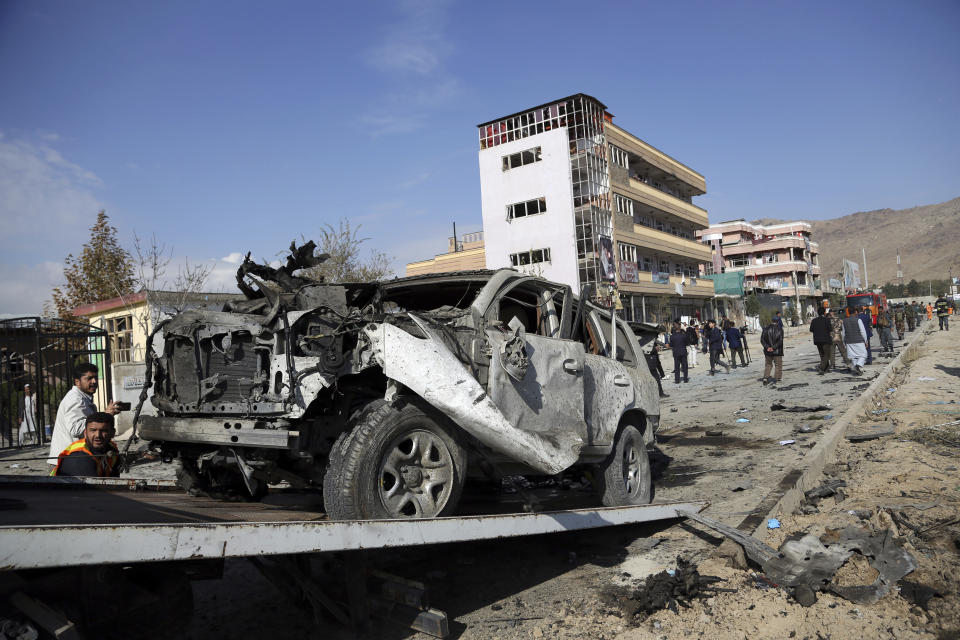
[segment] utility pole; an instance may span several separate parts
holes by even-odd
[[[897,273],[898,283],[901,287],[903,284],[903,275],[901,261],[900,250],[898,246],[897,251]]]
[[[869,284],[867,268],[867,264],[865,252],[865,248],[862,247],[862,254],[864,269],[864,290],[869,292]]]
[[[453,225],[453,252],[457,252],[459,250],[458,247],[456,224],[454,220]]]

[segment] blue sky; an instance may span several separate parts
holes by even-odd
[[[453,220],[463,233],[481,228],[475,124],[572,93],[586,92],[606,103],[620,125],[706,175],[708,194],[697,199],[715,221],[739,217],[830,218],[861,210],[929,204],[960,196],[960,2],[627,2],[473,3],[426,0],[407,2],[43,2],[0,0],[0,216],[4,240],[0,260],[0,314],[35,314],[60,276],[65,255],[79,250],[99,208],[106,208],[125,243],[153,232],[181,258],[211,262],[215,269],[210,288],[230,287],[231,261],[244,250],[271,259],[295,238],[315,236],[320,226],[346,216],[361,224],[369,245],[389,254],[401,275],[404,263],[444,251]]]

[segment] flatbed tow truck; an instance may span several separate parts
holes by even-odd
[[[170,480],[0,476],[0,639],[46,637],[67,639],[139,637],[122,624],[123,617],[137,611],[168,624],[193,609],[189,580],[218,578],[226,558],[248,558],[279,590],[309,605],[317,619],[329,615],[363,635],[372,615],[442,638],[450,635],[446,613],[431,607],[424,584],[379,572],[366,565],[364,551],[534,535],[676,519],[682,510],[701,511],[705,502],[678,502],[622,507],[603,507],[517,513],[487,513],[429,519],[328,521],[308,495],[278,492],[272,502],[225,502],[186,494]],[[312,554],[335,554],[343,571],[334,588],[310,570]]]

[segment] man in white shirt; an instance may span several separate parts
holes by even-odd
[[[94,364],[82,363],[76,369],[74,375],[74,386],[65,395],[58,408],[51,441],[48,463],[56,466],[60,454],[71,444],[83,436],[86,426],[86,417],[98,411],[92,399],[98,388],[98,369]],[[120,412],[119,403],[114,401],[107,407],[106,412],[115,415]]]
[[[24,397],[20,400],[19,415],[18,445],[22,447],[27,439],[34,443],[39,444],[37,422],[37,398],[32,394],[31,385],[28,383],[24,385]]]

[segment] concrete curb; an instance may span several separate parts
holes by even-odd
[[[922,334],[912,341],[885,368],[870,385],[847,409],[832,427],[828,429],[820,440],[803,459],[798,467],[787,473],[776,488],[764,498],[755,512],[746,518],[737,528],[743,530],[749,530],[754,537],[760,537],[768,531],[766,524],[767,520],[782,513],[790,513],[801,504],[804,498],[804,492],[813,488],[818,484],[823,470],[827,463],[832,460],[835,450],[855,417],[859,416],[880,389],[885,387],[890,376],[903,367],[903,359],[909,354],[915,353],[923,344],[931,331],[925,329]]]

